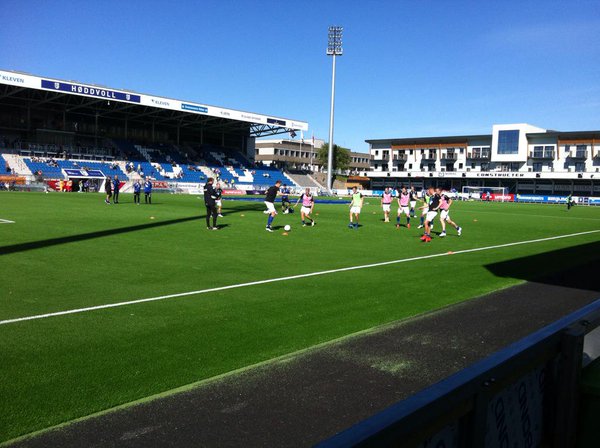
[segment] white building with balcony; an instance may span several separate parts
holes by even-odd
[[[368,140],[372,171],[366,173],[371,179],[372,188],[413,184],[418,187],[431,185],[460,190],[463,186],[496,187],[507,187],[511,193],[564,194],[572,193],[583,195],[600,196],[600,131],[584,131],[558,132],[522,123],[493,125],[491,135],[476,135]]]

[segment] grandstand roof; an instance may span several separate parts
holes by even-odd
[[[164,125],[183,126],[202,125],[204,129],[221,129],[227,131],[237,131],[248,130],[250,135],[256,137],[286,133],[292,130],[308,130],[308,122],[213,106],[189,101],[185,101],[118,89],[97,85],[37,76],[13,71],[0,70],[0,100],[4,102],[25,99],[35,106],[49,103],[66,107],[68,111],[88,112],[114,118],[137,118],[141,116],[152,119]]]

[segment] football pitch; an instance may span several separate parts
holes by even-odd
[[[203,201],[196,196],[155,195],[153,205],[134,206],[131,195],[122,195],[121,205],[105,205],[100,194],[0,193],[0,442],[122,405],[197,384],[202,381],[394,321],[405,319],[517,284],[530,278],[598,261],[598,254],[576,248],[600,242],[600,208],[519,204],[458,202],[452,206],[451,216],[464,230],[460,238],[450,226],[446,237],[422,244],[416,218],[410,229],[383,222],[378,199],[366,197],[359,230],[348,229],[348,205],[316,203],[316,227],[301,227],[299,213],[276,216],[273,233],[266,233],[262,202],[225,200],[219,231],[206,230]],[[568,248],[570,257],[544,265],[517,264],[511,275],[497,275],[488,266]],[[293,230],[284,236],[283,225],[290,224]]]

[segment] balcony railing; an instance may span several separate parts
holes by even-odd
[[[425,160],[437,160],[437,154],[435,153],[425,153],[422,155],[422,159]]]
[[[441,155],[441,159],[444,160],[456,160],[457,158],[457,154],[455,153],[442,153]]]
[[[569,157],[575,159],[586,159],[587,157],[587,151],[583,150],[578,150],[570,153]]]
[[[490,151],[475,151],[468,153],[467,158],[470,159],[483,159],[485,160],[490,159],[491,153],[490,155]]]
[[[408,158],[407,154],[395,154],[394,157],[394,161],[406,161]]]
[[[535,150],[530,152],[530,158],[539,159],[554,159],[554,150]]]

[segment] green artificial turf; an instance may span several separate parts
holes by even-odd
[[[289,353],[382,324],[410,317],[521,282],[534,276],[598,259],[588,248],[600,241],[600,232],[574,237],[327,274],[43,319],[0,325],[0,442],[18,436]],[[447,238],[421,243],[417,219],[410,230],[383,223],[378,199],[366,198],[360,230],[347,229],[348,207],[342,204],[315,205],[318,225],[302,229],[299,214],[277,216],[274,233],[266,232],[262,203],[225,201],[220,231],[206,230],[203,203],[197,196],[154,195],[155,204],[135,206],[130,195],[122,195],[122,204],[106,206],[98,194],[0,193],[0,217],[16,223],[0,225],[0,320],[217,287],[312,272],[457,251],[600,229],[600,208],[576,207],[568,212],[564,207],[539,205],[455,203],[451,215],[465,229],[461,238],[450,228]],[[528,263],[526,257],[559,251],[561,263]],[[515,259],[517,268],[502,274],[489,266]],[[293,229],[286,237],[280,227],[290,223]]]

